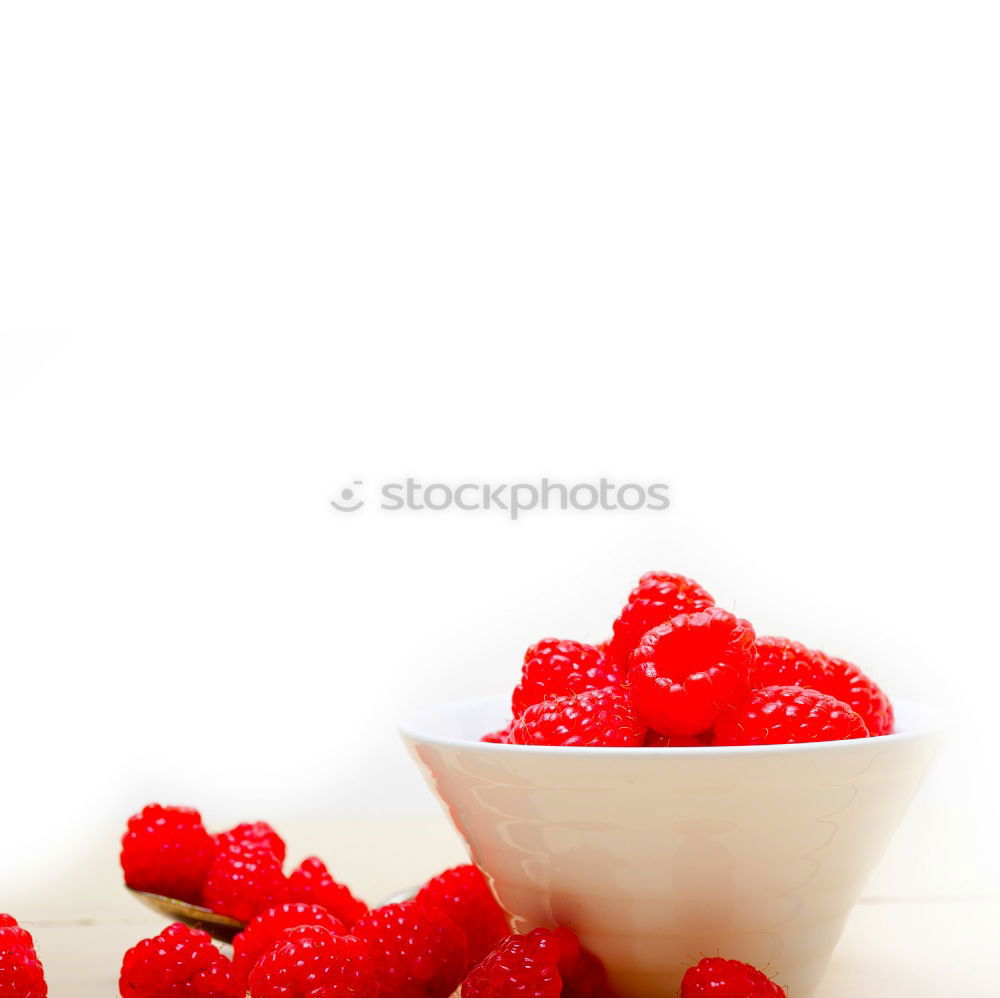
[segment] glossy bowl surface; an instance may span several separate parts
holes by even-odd
[[[937,748],[938,734],[926,707],[897,703],[897,734],[878,738],[788,746],[610,749],[511,746],[479,742],[479,736],[504,724],[508,704],[493,698],[448,703],[413,714],[400,725],[404,740],[518,931],[564,923],[577,931],[584,945],[601,957],[621,998],[675,998],[683,971],[702,956],[719,954],[766,968],[793,998],[809,998],[822,976],[849,913],[920,784]]]

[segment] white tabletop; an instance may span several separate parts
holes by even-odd
[[[872,882],[872,890],[855,909],[817,998],[885,998],[893,993],[911,998],[988,998],[1000,994],[1000,960],[996,943],[1000,920],[1000,898],[990,896],[905,893],[911,856],[904,847],[892,852]],[[165,923],[136,903],[121,887],[115,830],[110,830],[107,838],[79,866],[20,898],[3,899],[0,909],[7,908],[32,931],[45,966],[51,998],[110,998],[117,993],[117,979],[122,953],[140,939],[158,933]],[[324,857],[334,874],[349,883],[357,894],[373,904],[466,858],[463,847],[444,819],[420,818],[283,823],[280,828],[288,842],[290,861],[314,852]]]

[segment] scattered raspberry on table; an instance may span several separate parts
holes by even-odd
[[[470,972],[462,984],[462,998],[560,998],[614,998],[603,967],[599,961],[581,948],[575,934],[567,928],[549,929],[539,928],[525,935],[509,935]]]
[[[351,925],[368,911],[368,905],[355,897],[347,886],[337,881],[330,873],[323,861],[314,856],[307,858],[289,875],[287,885],[287,896],[289,900],[307,903],[321,906],[347,926]]]
[[[47,987],[42,964],[36,952],[33,937],[9,914],[0,914],[0,998],[47,998]]]
[[[468,963],[468,947],[464,930],[435,905],[417,901],[407,901],[374,909],[355,923],[350,932],[366,945],[375,965],[381,995],[385,998],[448,998],[461,981]]]
[[[249,991],[250,998],[376,998],[380,993],[375,964],[366,946],[354,936],[336,934],[320,925],[294,927],[287,931],[283,940],[261,957],[250,974]]]
[[[336,935],[346,934],[345,926],[321,906],[301,903],[286,903],[266,910],[253,918],[233,940],[233,970],[235,979],[245,990],[252,970],[262,956],[285,939],[288,930],[304,925],[321,927]]]
[[[745,963],[715,957],[703,959],[695,966],[688,969],[682,980],[680,998],[786,998],[786,992],[757,969]]]
[[[463,865],[448,870],[430,880],[418,893],[416,900],[436,905],[464,930],[468,943],[468,966],[474,965],[487,955],[500,940],[508,935],[510,931],[505,913],[495,899],[481,871],[473,865]]]
[[[119,991],[122,998],[185,998],[196,995],[200,998],[245,998],[234,976],[230,962],[215,946],[206,932],[175,922],[154,938],[143,940],[125,954],[120,974]]]

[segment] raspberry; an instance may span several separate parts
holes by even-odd
[[[595,957],[581,950],[574,934],[566,928],[551,929],[539,928],[525,935],[511,935],[501,941],[497,947],[469,973],[462,985],[462,998],[546,998],[613,998],[603,967]]]
[[[551,639],[540,640],[525,651],[520,684],[515,688],[512,699],[513,718],[519,718],[527,708],[547,698],[567,696],[593,689],[600,689],[621,682],[618,673],[604,653],[594,646],[575,641]]]
[[[491,892],[481,871],[472,864],[452,868],[429,881],[418,893],[416,900],[436,905],[466,932],[468,943],[468,966],[476,964],[491,951],[495,944],[509,933],[507,918]]]
[[[195,810],[183,807],[167,807],[151,804],[129,819],[123,840],[120,860],[126,885],[135,890],[153,893],[194,903],[198,902],[206,875],[216,850],[213,840],[203,825],[200,814]]]
[[[786,992],[757,969],[745,963],[718,958],[706,958],[687,970],[682,980],[680,998],[786,998]]]
[[[863,719],[872,736],[892,733],[894,725],[893,709],[889,700],[880,688],[856,666],[843,660],[809,649],[798,643],[782,637],[762,637],[757,639],[758,660],[751,673],[752,685],[757,688],[794,685],[830,695],[852,707]]]
[[[711,744],[712,732],[705,732],[694,735],[666,735],[649,728],[644,743],[644,747],[704,747]]]
[[[268,823],[261,821],[251,823],[242,823],[229,830],[216,835],[214,839],[217,850],[245,842],[264,845],[271,849],[280,862],[284,862],[286,855],[286,843]]]
[[[269,847],[244,842],[237,845],[228,846],[217,853],[208,871],[203,890],[203,901],[211,910],[248,923],[256,914],[285,900],[287,885],[280,862]]]
[[[578,961],[571,971],[564,973],[563,995],[569,998],[617,998],[609,983],[603,964],[594,956],[585,950],[580,950]]]
[[[841,659],[828,656],[818,652],[817,654],[827,667],[827,674],[823,685],[816,688],[835,697],[848,705],[861,716],[872,736],[891,734],[894,729],[894,712],[890,701],[880,688],[855,665]]]
[[[761,636],[756,639],[757,658],[750,671],[751,684],[756,690],[771,686],[796,686],[827,692],[822,684],[828,669],[821,655],[799,643],[783,637]]]
[[[230,962],[214,945],[206,932],[175,922],[154,938],[144,939],[124,955],[118,989],[122,998],[185,998],[196,995],[200,998],[243,998],[234,979]]]
[[[287,884],[287,896],[289,900],[321,906],[347,926],[351,925],[368,911],[367,905],[353,896],[349,888],[334,879],[323,862],[318,857],[308,857],[289,876]]]
[[[863,719],[847,705],[831,696],[815,691],[792,686],[775,686],[753,692],[743,704],[728,708],[719,718],[715,728],[714,745],[765,745],[843,740],[869,737]]]
[[[269,909],[255,916],[233,941],[233,977],[242,985],[245,992],[250,974],[260,957],[275,947],[277,943],[285,939],[287,930],[304,925],[323,927],[338,936],[346,933],[343,924],[320,906],[300,903],[286,903]]]
[[[482,736],[481,741],[486,743],[505,744],[509,743],[509,737],[511,728],[514,722],[512,720],[504,727],[495,731]]]
[[[320,926],[301,926],[286,931],[285,938],[259,959],[249,977],[249,995],[253,998],[375,998],[379,993],[374,962],[364,944],[351,935],[337,935]]]
[[[690,735],[709,729],[723,708],[744,699],[749,691],[749,672],[754,660],[754,631],[749,623],[715,606],[694,613],[678,615],[644,634],[630,657],[628,677],[632,707],[641,721],[664,734]]]
[[[558,937],[551,930],[537,929],[526,935],[510,935],[470,972],[462,984],[462,998],[508,998],[513,995],[523,998],[558,998],[562,992],[562,979],[559,968],[562,955]]]
[[[47,998],[47,989],[42,965],[36,953],[32,937],[28,931],[20,927],[12,916],[0,913],[0,998]]]
[[[532,745],[603,747],[641,746],[646,732],[645,726],[635,718],[625,694],[617,688],[610,687],[545,701],[528,708],[512,727],[510,737],[511,744]]]
[[[414,901],[409,901],[372,910],[353,926],[352,934],[366,944],[374,960],[382,998],[447,998],[461,981],[467,965],[468,948],[464,931],[435,905]]]
[[[614,624],[614,633],[608,644],[608,656],[623,669],[627,667],[629,656],[646,632],[680,614],[692,613],[714,605],[714,599],[694,581],[681,575],[659,572],[649,572],[642,576]]]

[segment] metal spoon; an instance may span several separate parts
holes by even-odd
[[[245,923],[225,915],[219,914],[200,906],[151,893],[125,888],[138,900],[149,908],[163,915],[172,921],[178,921],[198,929],[202,929],[214,938],[224,942],[230,942],[245,927]]]
[[[245,927],[245,923],[225,915],[219,914],[200,906],[155,894],[126,888],[132,895],[149,908],[168,918],[208,932],[212,937],[220,941],[229,942]],[[411,888],[395,894],[382,903],[396,903],[412,899],[420,888]]]

